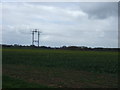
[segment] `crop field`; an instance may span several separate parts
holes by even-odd
[[[49,50],[45,49],[33,49],[7,48],[3,48],[2,51],[2,58],[3,82],[3,88],[61,88],[65,87],[70,88],[114,88],[118,87],[118,78],[117,74],[118,68],[118,52],[112,51],[89,51],[69,50],[59,50],[53,49]]]

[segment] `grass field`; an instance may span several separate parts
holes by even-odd
[[[58,88],[58,87],[81,88],[116,88],[118,84],[117,78],[118,64],[118,52],[102,51],[92,51],[64,50],[54,50],[34,49],[9,49],[11,48],[5,49],[3,48],[2,52],[3,54],[2,60],[3,66],[3,88],[22,88],[26,87],[27,88],[49,87]],[[15,85],[9,83],[14,83],[13,81],[17,82]],[[24,81],[23,85],[19,84]],[[31,83],[32,84],[34,85],[31,87]]]

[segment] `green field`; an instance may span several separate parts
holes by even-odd
[[[3,88],[30,88],[35,88],[50,87],[56,88],[60,87],[60,88],[64,87],[73,88],[116,88],[118,84],[117,78],[118,64],[118,52],[108,51],[88,51],[68,50],[58,50],[32,49],[19,49],[3,48],[2,53],[3,53],[2,57],[3,69]],[[13,81],[18,82],[15,84],[9,84],[13,82]],[[19,84],[24,81],[23,85]],[[32,83],[34,85],[31,87]]]

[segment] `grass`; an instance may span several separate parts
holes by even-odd
[[[27,82],[34,82],[39,84],[43,84],[48,86],[59,87],[83,87],[81,88],[88,87],[117,87],[117,81],[118,61],[118,52],[100,51],[82,51],[62,50],[56,50],[28,49],[4,49],[4,47],[2,51],[3,55],[3,62],[2,60],[3,66],[3,76],[6,75],[23,80],[24,80]],[[4,84],[7,84],[3,82],[3,87],[7,87]]]
[[[3,89],[4,87],[7,88],[22,88],[20,87],[29,88],[50,88],[48,86],[40,85],[39,84],[26,82],[22,80],[18,79],[8,76],[3,75],[5,76],[1,77],[3,78]],[[5,83],[5,84],[4,85],[4,83]]]
[[[3,64],[11,64],[15,65],[19,64],[31,65],[37,67],[54,67],[74,69],[81,70],[85,70],[93,72],[100,72],[113,73],[117,73],[118,60],[118,56],[117,52],[106,52],[88,51],[76,51],[58,50],[29,50],[13,49],[15,50],[10,49],[6,49],[4,50],[3,51]]]

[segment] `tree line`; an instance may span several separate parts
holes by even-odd
[[[99,47],[91,48],[93,47],[79,46],[65,46],[57,47],[43,46],[39,46],[39,47],[31,45],[20,45],[16,44],[12,45],[2,44],[0,44],[1,47],[2,45],[2,48],[17,48],[15,47],[20,48],[35,48],[48,49],[56,49],[69,50],[83,50],[81,51],[88,50],[92,50],[96,51],[94,50],[99,51],[107,51],[105,50],[110,51],[119,51],[120,49],[120,48],[107,48]]]

